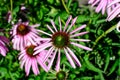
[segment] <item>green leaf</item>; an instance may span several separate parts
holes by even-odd
[[[105,64],[104,71],[105,73],[107,69],[110,61],[110,54],[108,53],[107,52],[106,57]]]
[[[81,23],[87,21],[89,21],[89,17],[88,16],[80,15],[79,15],[77,19],[76,23]]]
[[[110,69],[110,71],[108,75],[107,76],[111,75],[115,70],[117,67],[119,63],[119,62],[118,58]]]
[[[93,77],[85,76],[86,77],[81,77],[80,80],[93,80]],[[79,79],[78,78],[78,80],[79,80]]]
[[[104,72],[98,68],[97,68],[88,60],[88,56],[86,56],[85,55],[84,60],[86,64],[86,66],[89,70],[99,73],[97,72],[101,73]]]
[[[0,67],[0,78],[2,78],[8,75],[7,69],[2,67]]]

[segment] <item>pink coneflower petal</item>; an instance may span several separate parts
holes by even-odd
[[[72,59],[65,48],[64,49],[65,53],[68,60],[73,68],[77,68],[76,67]]]
[[[35,55],[47,48],[53,45],[51,43],[47,43],[49,44],[36,51],[33,55]]]
[[[39,38],[38,41],[50,41],[52,39],[50,38]]]
[[[36,25],[31,25],[31,27],[37,27],[41,25],[39,24],[34,24]]]
[[[4,56],[6,56],[6,52],[4,48],[1,46],[0,47],[0,53]]]
[[[51,21],[52,25],[56,32],[57,32],[57,29],[54,22],[53,21],[52,19]]]
[[[30,72],[30,68],[32,64],[30,59],[28,59],[28,63],[26,63],[27,68],[26,71],[27,74],[26,75],[28,76]]]
[[[28,39],[30,39],[28,40],[32,43],[30,44],[36,45],[36,41],[35,43],[30,36],[27,36],[24,38]]]
[[[97,1],[94,0],[94,3],[93,1],[89,4],[93,3],[92,6],[92,7],[96,5],[100,0],[95,0]]]
[[[70,16],[67,21],[66,23],[63,31],[65,31],[68,26],[68,23],[69,25],[71,18],[72,20],[72,16]]]
[[[55,58],[56,54],[58,50],[56,49],[52,56],[51,55],[51,59],[49,63],[48,64],[48,69],[49,71],[51,67]]]
[[[110,9],[108,10],[107,11],[107,6],[110,5],[108,4],[114,0],[89,0],[89,2],[87,2],[93,6],[91,7],[96,7],[95,12],[99,13],[101,10],[102,14],[105,14],[106,10],[108,15],[110,13],[108,13]]]
[[[48,51],[46,55],[43,60],[44,62],[47,61],[48,57],[52,54],[50,53],[53,53],[54,47],[51,47]]]
[[[3,41],[5,43],[9,43],[9,40],[4,36],[0,36],[0,41]]]
[[[52,35],[48,33],[41,30],[38,30],[39,32],[45,34],[49,36],[53,36]]]
[[[21,62],[20,68],[24,68],[23,67],[25,64],[27,60],[27,56],[26,55],[22,58],[23,59],[19,61]]]
[[[48,72],[48,70],[46,66],[45,67],[45,63],[44,65],[43,62],[40,57],[37,57],[37,60],[40,66],[47,72]]]
[[[28,65],[29,65],[30,61],[30,60],[27,56],[27,59],[25,65],[25,70],[27,77],[29,73],[28,68],[30,69]]]
[[[60,28],[60,33],[62,31],[62,27],[60,18],[59,16],[59,20]]]
[[[16,47],[17,50],[20,50],[20,42],[19,44],[20,40],[20,37],[19,37],[15,40],[17,40]]]
[[[18,59],[19,61],[25,54],[25,50],[23,50],[21,54],[20,52],[20,55]]]
[[[80,32],[82,33],[78,33],[70,36],[71,38],[83,35],[89,33],[87,32]]]
[[[52,29],[48,24],[47,27],[53,34],[54,32]]]
[[[83,45],[72,42],[70,43],[80,48],[90,51],[92,51],[92,49],[88,47],[84,46]]]
[[[78,59],[75,55],[70,48],[67,47],[67,49],[70,54],[73,58],[77,64],[77,65],[81,67],[81,65]]]
[[[83,39],[72,39],[70,40],[76,41],[85,42],[89,42],[91,40]]]
[[[44,47],[52,44],[50,41],[50,43],[46,42],[48,43],[44,43],[39,46],[38,46],[33,50],[37,50]]]
[[[72,21],[71,25],[69,26],[66,32],[67,32],[72,28],[75,23],[77,19],[77,17],[75,17]]]
[[[57,62],[55,70],[58,72],[60,69],[60,50],[59,48],[58,53],[57,61],[56,64]]]
[[[24,41],[21,37],[20,39],[21,43],[20,44],[20,50],[21,50],[25,49],[23,47]]]
[[[101,11],[99,10],[102,10],[102,14],[104,14],[106,9],[107,1],[103,0],[102,0],[99,4],[97,8],[96,7],[96,11],[97,13]],[[104,3],[103,4],[103,2],[104,2]]]
[[[119,5],[113,9],[107,18],[108,21],[110,21],[116,17],[120,12],[120,5]]]
[[[120,2],[120,0],[115,0],[110,3],[109,4],[107,7],[108,8],[115,4]]]
[[[72,34],[86,27],[86,25],[82,25],[82,26],[77,28],[71,32],[69,33]]]
[[[32,69],[35,75],[39,74],[39,72],[36,60],[34,59],[32,59]]]

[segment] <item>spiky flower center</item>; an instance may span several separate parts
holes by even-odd
[[[18,25],[17,30],[17,34],[22,35],[22,36],[27,34],[28,32],[29,34],[29,30],[30,32],[29,26],[23,24],[19,24],[21,25]]]
[[[57,79],[60,80],[65,80],[66,76],[66,73],[63,71],[59,71],[56,75]]]
[[[57,32],[53,34],[52,39],[53,45],[58,48],[63,48],[69,45],[69,34],[68,34],[64,32]]]
[[[33,55],[35,46],[33,45],[26,47],[26,52],[28,55],[32,57]]]

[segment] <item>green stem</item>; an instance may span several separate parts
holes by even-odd
[[[63,5],[65,9],[68,14],[70,13],[66,5],[65,6],[65,2],[64,1],[66,0],[60,0],[62,1],[62,5]]]
[[[13,6],[13,2],[14,1],[10,0],[10,4],[11,10],[11,14],[12,16]]]
[[[97,44],[100,40],[102,38],[106,35],[112,31],[116,28],[116,25],[115,25],[111,27],[101,35],[95,40],[95,43],[92,48],[93,49]]]

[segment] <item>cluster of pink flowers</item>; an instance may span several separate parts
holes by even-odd
[[[41,67],[47,72],[50,70],[53,64],[53,61],[55,64],[55,58],[57,59],[55,67],[56,72],[60,71],[60,67],[61,55],[65,55],[67,59],[73,68],[76,68],[76,65],[80,67],[81,67],[81,64],[78,58],[75,54],[73,50],[73,48],[71,48],[71,45],[85,50],[91,51],[92,49],[83,45],[82,45],[77,42],[88,42],[91,40],[85,39],[78,39],[78,36],[82,36],[88,33],[87,31],[81,32],[80,31],[86,27],[86,24],[84,24],[77,28],[73,30],[72,29],[73,25],[74,26],[77,19],[77,17],[73,18],[72,17],[72,16],[69,17],[65,24],[65,27],[61,22],[60,16],[58,19],[59,23],[59,27],[56,26],[54,21],[52,19],[51,22],[51,26],[49,25],[46,26],[49,31],[47,32],[46,32],[36,28],[40,26],[40,24],[30,25],[28,24],[31,22],[27,21],[23,21],[21,20],[23,19],[19,20],[15,25],[14,22],[11,22],[12,20],[11,12],[9,11],[6,18],[8,21],[8,23],[12,23],[13,26],[10,33],[12,38],[11,43],[12,41],[13,47],[13,49],[20,51],[20,52],[18,55],[18,59],[20,62],[20,67],[23,69],[25,69],[26,75],[27,76],[29,75],[30,71],[31,68],[33,72],[36,76],[37,75],[40,73],[39,70],[39,66]],[[120,0],[89,0],[88,3],[93,5],[91,6],[96,8],[95,10],[98,14],[101,10],[104,15],[106,11],[107,15],[107,21],[111,21],[112,20],[116,17],[119,17],[120,11]],[[8,51],[7,45],[9,42],[9,41],[6,37],[2,36],[0,36],[0,51],[1,55],[6,56],[6,55]],[[42,34],[44,34],[49,37],[46,38],[43,38],[39,35]],[[22,6],[20,9],[21,11],[25,11],[26,7]],[[119,31],[120,21],[117,26],[117,30]],[[50,30],[50,34],[49,32]]]
[[[78,36],[82,36],[88,33],[87,31],[81,32],[79,32],[87,26],[85,24],[73,30],[71,28],[74,26],[77,19],[77,17],[74,18],[73,19],[71,15],[66,22],[65,27],[62,23],[60,17],[58,18],[59,22],[59,27],[56,27],[55,23],[52,19],[51,21],[52,27],[48,25],[46,26],[50,32],[46,32],[36,28],[40,26],[40,24],[30,25],[29,23],[31,22],[27,21],[24,21],[21,19],[16,23],[12,21],[12,18],[10,10],[5,18],[8,20],[8,23],[11,23],[13,27],[12,28],[10,32],[12,38],[11,40],[13,47],[14,50],[17,50],[21,52],[18,55],[18,59],[20,62],[20,67],[25,70],[26,76],[28,76],[30,72],[31,68],[35,75],[37,75],[41,72],[39,72],[39,66],[47,72],[50,70],[53,64],[55,61],[56,56],[57,58],[55,69],[57,72],[60,71],[60,67],[61,55],[65,55],[67,59],[73,68],[76,68],[76,65],[80,67],[81,67],[81,64],[79,60],[75,54],[71,46],[72,45],[79,48],[86,50],[91,51],[92,49],[83,45],[82,45],[77,42],[88,42],[91,40],[85,39],[78,39],[77,40]],[[2,36],[0,36],[0,53],[4,56],[6,56],[7,51],[8,53],[8,49],[5,45],[9,43],[9,41],[6,37]],[[48,38],[43,38],[39,35],[41,34],[44,34],[48,36]],[[20,9],[21,11],[25,11],[26,7],[22,6]],[[62,52],[63,51],[65,52]]]

